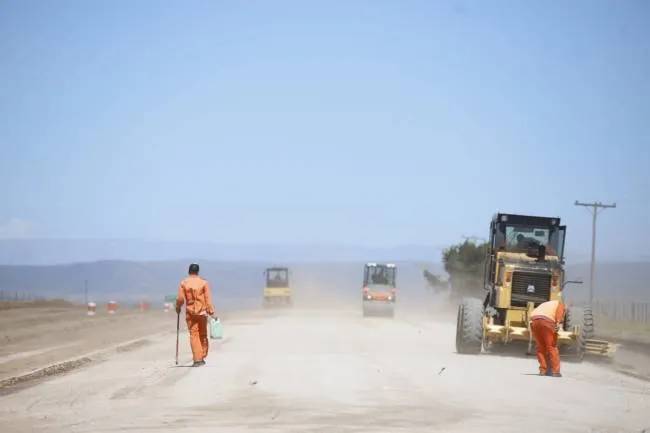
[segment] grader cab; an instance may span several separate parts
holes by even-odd
[[[492,219],[484,272],[485,299],[464,298],[459,306],[457,319],[456,348],[459,353],[479,353],[482,349],[487,351],[497,349],[502,345],[518,342],[528,345],[528,354],[532,349],[533,342],[530,327],[532,309],[549,300],[562,300],[565,281],[563,256],[566,227],[560,224],[560,218],[552,218],[498,213]],[[606,354],[613,352],[613,347],[605,341],[593,339],[594,324],[591,309],[568,306],[563,328],[558,331],[558,344],[562,353],[575,355],[580,360],[585,353]]]

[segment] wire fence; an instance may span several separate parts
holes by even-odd
[[[36,301],[46,299],[42,296],[38,296],[33,293],[25,291],[9,290],[0,290],[0,301],[9,302],[23,302]]]
[[[604,301],[595,301],[592,306],[595,314],[613,321],[630,322],[649,324],[650,322],[650,302],[621,301],[617,300],[608,302]]]

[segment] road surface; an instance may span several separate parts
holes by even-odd
[[[182,366],[173,366],[175,337],[173,332],[148,336],[148,343],[7,395],[0,396],[0,432],[104,432],[121,431],[144,432],[429,432],[641,432],[650,428],[650,383],[623,375],[603,365],[563,363],[564,378],[536,377],[536,361],[529,357],[494,355],[465,356],[454,353],[454,320],[437,322],[425,316],[406,316],[398,311],[396,319],[362,318],[359,311],[292,310],[250,312],[224,320],[225,340],[214,345],[205,367],[187,368],[192,361],[186,334],[181,334]],[[169,317],[171,330],[175,328],[175,314]]]

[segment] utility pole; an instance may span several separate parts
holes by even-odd
[[[589,304],[593,305],[593,300],[595,276],[595,259],[596,237],[596,229],[597,215],[603,210],[607,208],[616,208],[616,203],[610,204],[604,204],[600,202],[587,203],[579,202],[577,199],[574,204],[577,206],[582,206],[588,208],[592,215],[592,239],[591,258],[590,275],[589,298]]]
[[[84,294],[85,304],[87,307],[88,303],[88,280],[84,280]]]

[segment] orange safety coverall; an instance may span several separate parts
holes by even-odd
[[[186,305],[186,320],[187,326],[190,336],[190,341],[193,358],[195,362],[204,360],[208,353],[207,319],[208,315],[214,315],[214,310],[209,283],[205,280],[197,275],[191,275],[180,282],[177,298],[177,309],[184,304]]]
[[[536,352],[539,364],[539,369],[541,374],[546,374],[548,370],[547,355],[549,359],[552,373],[556,374],[560,373],[560,360],[559,351],[557,345],[557,327],[563,322],[565,311],[565,306],[560,302],[556,300],[540,304],[533,312],[531,318],[531,330],[536,343]]]

